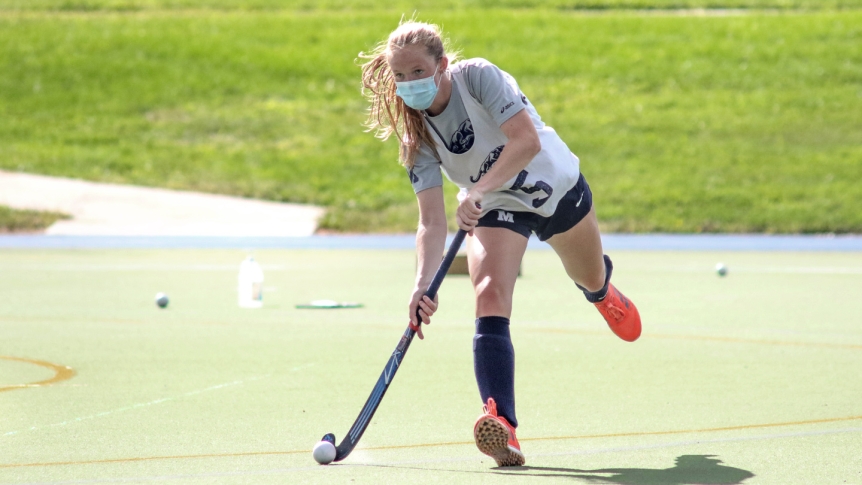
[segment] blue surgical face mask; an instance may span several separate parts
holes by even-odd
[[[437,70],[435,67],[435,72],[429,77],[410,81],[396,82],[396,93],[403,101],[409,107],[419,110],[424,110],[430,107],[438,91],[438,86],[435,80]]]

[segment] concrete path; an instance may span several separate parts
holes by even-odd
[[[0,204],[14,208],[64,212],[72,216],[71,220],[59,221],[46,230],[47,235],[161,236],[274,237],[300,237],[312,235],[317,228],[317,221],[325,211],[319,207],[266,201],[200,193],[114,184],[97,183],[73,179],[0,171]]]

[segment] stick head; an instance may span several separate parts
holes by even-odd
[[[336,440],[334,434],[332,433],[326,433],[328,434],[324,435],[321,441],[327,441],[335,445]]]

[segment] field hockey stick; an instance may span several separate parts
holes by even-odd
[[[341,461],[350,454],[362,436],[377,409],[414,337],[416,331],[409,325],[389,359],[374,388],[353,425],[337,447],[334,461]],[[466,235],[465,230],[459,230],[456,234],[432,281],[424,294],[433,300],[450,266],[461,246]],[[335,445],[335,437],[334,433],[328,433],[321,439]],[[421,318],[418,321],[421,326]],[[419,312],[417,307],[417,318]]]

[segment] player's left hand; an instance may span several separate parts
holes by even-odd
[[[425,338],[422,330],[422,324],[429,325],[431,322],[431,318],[438,308],[437,295],[433,300],[423,293],[421,294],[415,294],[409,307],[411,312],[411,316],[409,324],[411,328],[415,331],[420,340]],[[417,295],[420,298],[416,299]],[[417,313],[419,318],[417,320]]]
[[[484,193],[474,190],[470,190],[464,198],[460,202],[456,212],[456,218],[459,228],[471,234],[473,229],[476,225],[482,213],[481,204]]]

